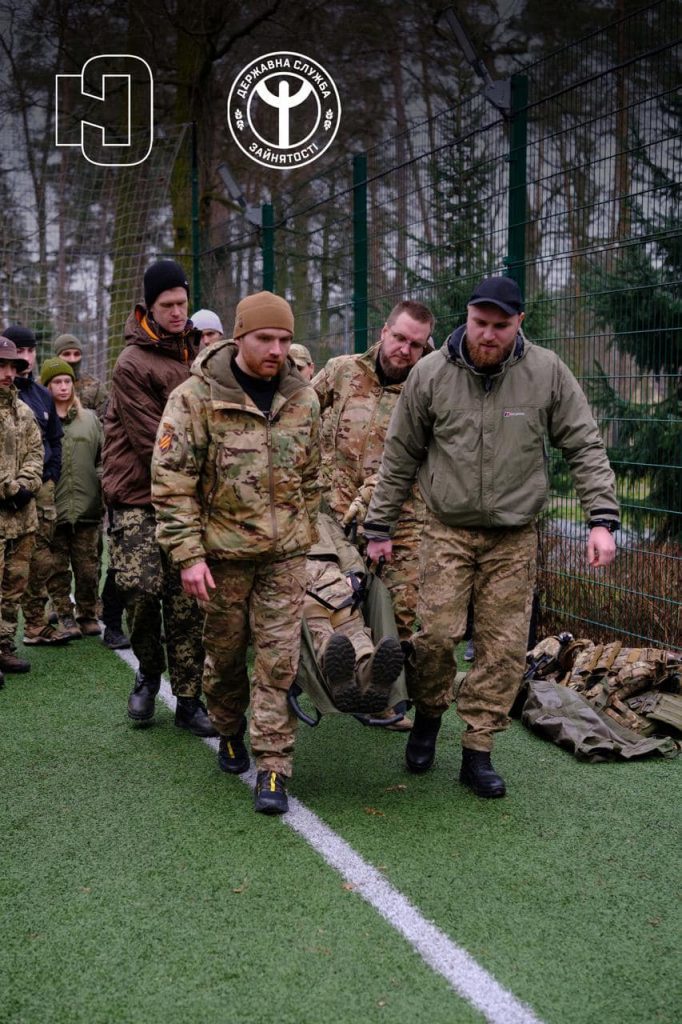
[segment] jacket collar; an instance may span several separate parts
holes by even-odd
[[[192,365],[191,372],[205,381],[210,388],[211,399],[241,405],[245,405],[245,393],[235,378],[232,368],[232,359],[239,349],[231,338],[216,342],[201,352]],[[280,395],[287,399],[301,389],[310,386],[300,376],[288,359],[280,372],[277,390]]]
[[[458,328],[447,338],[444,348],[447,353],[447,357],[458,365],[463,366],[475,375],[489,378],[503,374],[509,367],[524,357],[529,343],[521,331],[518,332],[513,349],[507,358],[500,364],[489,372],[479,369],[470,361],[466,348],[466,324]]]

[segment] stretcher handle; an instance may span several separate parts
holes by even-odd
[[[298,698],[303,691],[299,684],[294,682],[287,692],[287,701],[291,709],[298,718],[304,723],[312,727],[318,726],[322,716],[320,712],[317,708],[314,709],[317,716],[316,720],[306,713],[299,705]]]

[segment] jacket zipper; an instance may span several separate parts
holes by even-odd
[[[277,522],[275,510],[275,497],[274,476],[272,446],[272,412],[270,411],[265,415],[266,423],[266,441],[268,456],[269,489],[270,497],[270,507],[273,541],[273,549],[276,545],[278,534]]]

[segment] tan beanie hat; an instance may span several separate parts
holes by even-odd
[[[62,351],[69,349],[78,349],[82,354],[82,346],[78,338],[72,334],[66,333],[58,336],[54,343],[54,350],[56,355],[60,355]]]
[[[289,302],[267,290],[247,296],[237,305],[233,337],[236,339],[252,331],[267,328],[276,328],[289,331],[293,334],[294,328],[294,317]]]

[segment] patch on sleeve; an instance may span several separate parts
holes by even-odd
[[[171,447],[175,437],[175,433],[172,424],[164,423],[162,431],[159,435],[158,442],[158,448],[162,453],[166,453]]]

